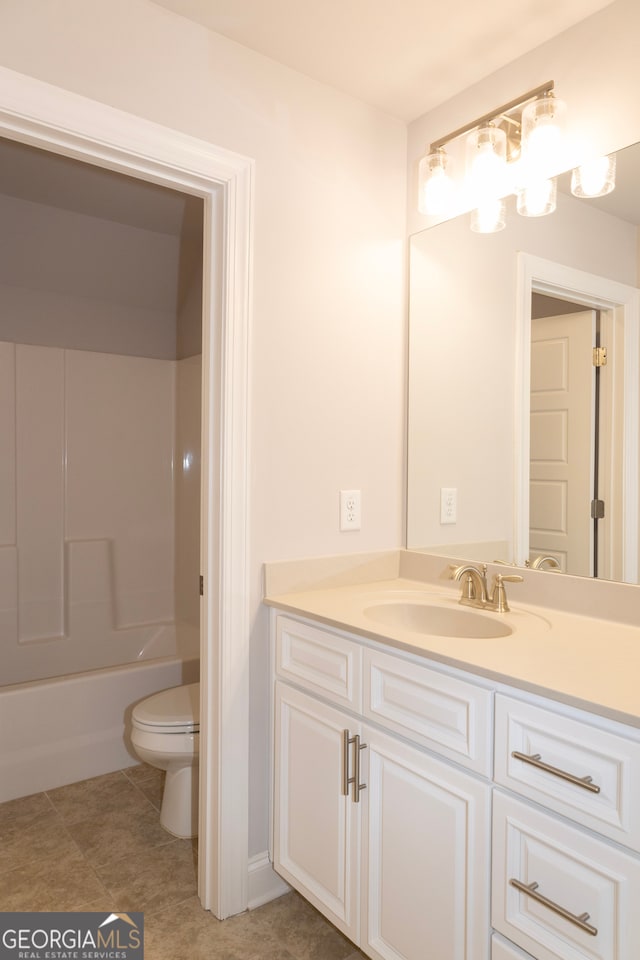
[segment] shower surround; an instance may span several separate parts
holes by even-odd
[[[197,584],[199,561],[200,356],[176,361],[1,342],[0,347],[0,685],[16,684],[171,655],[184,648],[197,652],[199,602]]]

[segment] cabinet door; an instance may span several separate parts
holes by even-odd
[[[362,739],[367,745],[363,760],[363,775],[367,788],[362,795],[363,835],[362,949],[373,957],[388,960],[486,960],[489,954],[490,824],[490,785],[425,753],[364,726]]]
[[[276,717],[274,799],[274,867],[280,875],[299,891],[339,929],[356,943],[358,938],[359,916],[358,902],[359,832],[358,807],[349,796],[345,796],[343,731],[348,728],[352,737],[357,731],[355,722],[342,712],[278,681],[275,695]],[[353,748],[349,748],[350,758],[353,767]]]

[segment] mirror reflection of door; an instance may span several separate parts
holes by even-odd
[[[540,304],[532,317],[531,350],[530,497],[530,562],[541,556],[553,556],[563,571],[574,575],[597,576],[597,546],[592,515],[592,502],[597,498],[598,426],[596,370],[593,351],[597,341],[597,311],[557,303],[569,312],[547,316],[535,316],[536,312],[545,312]]]

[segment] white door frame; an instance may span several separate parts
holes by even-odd
[[[248,679],[249,631],[247,555],[249,339],[253,161],[203,141],[4,68],[0,67],[0,135],[202,197],[204,201],[203,328],[203,378],[201,566],[205,587],[201,608],[201,688],[199,894],[203,905],[221,919],[246,909],[248,894]]]
[[[524,253],[518,253],[517,262],[515,416],[515,492],[514,551],[516,562],[522,564],[529,555],[529,530],[530,382],[531,296],[533,291],[580,304],[588,308],[606,310],[620,308],[623,312],[624,359],[623,447],[624,472],[622,490],[624,523],[622,549],[623,578],[625,582],[638,583],[638,511],[640,370],[640,291],[634,287]]]

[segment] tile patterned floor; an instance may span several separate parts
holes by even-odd
[[[175,839],[160,827],[158,814],[162,788],[161,772],[144,765],[0,804],[0,910],[145,912],[145,960],[364,960],[363,955],[299,895],[291,893],[262,907],[221,923],[201,908],[196,891],[197,845],[192,841]]]

